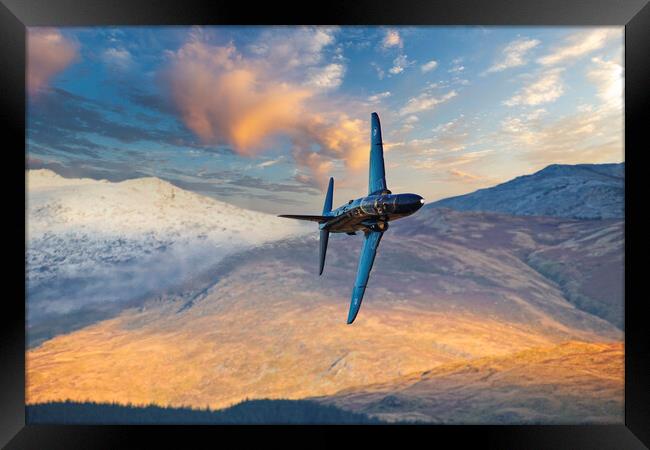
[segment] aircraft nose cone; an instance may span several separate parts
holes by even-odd
[[[398,203],[399,207],[397,212],[410,214],[420,209],[424,204],[424,199],[420,196],[416,194],[401,194]]]
[[[424,204],[424,200],[423,197],[414,194],[413,204],[414,210],[415,211],[419,210]]]
[[[406,201],[406,203],[413,207],[417,207],[418,208],[422,206],[424,202],[423,198],[420,196],[416,194],[407,194]]]

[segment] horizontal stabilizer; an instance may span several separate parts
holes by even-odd
[[[279,215],[278,217],[293,219],[310,221],[322,223],[327,221],[332,218],[327,216],[311,215]]]

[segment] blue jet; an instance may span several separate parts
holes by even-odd
[[[279,217],[318,222],[320,231],[320,255],[319,276],[323,271],[329,236],[330,233],[344,233],[354,236],[358,230],[364,232],[364,240],[360,256],[355,283],[352,293],[351,303],[347,323],[351,324],[355,319],[360,308],[379,243],[384,233],[388,228],[388,222],[413,214],[423,206],[424,201],[421,196],[409,193],[403,194],[394,194],[387,188],[383,152],[383,146],[379,116],[374,111],[371,115],[371,143],[369,169],[369,187],[367,196],[354,200],[334,210],[332,208],[334,179],[330,177],[322,215],[280,215]]]

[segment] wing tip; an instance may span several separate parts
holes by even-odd
[[[360,299],[356,294],[356,292],[357,288],[355,286],[355,292],[352,298],[352,303],[351,303],[347,319],[347,324],[352,324],[356,318],[358,314],[361,305],[361,301],[363,297],[363,295],[362,294]]]

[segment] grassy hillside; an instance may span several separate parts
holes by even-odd
[[[624,419],[623,389],[624,354],[622,344],[603,344],[568,342],[557,346],[535,348],[500,357],[488,357],[440,366],[431,370],[395,379],[388,383],[366,386],[359,389],[350,389],[337,395],[319,399],[320,401],[389,421],[406,419],[432,423],[457,424],[498,424],[515,423],[538,424],[578,424],[582,423],[621,424]]]

